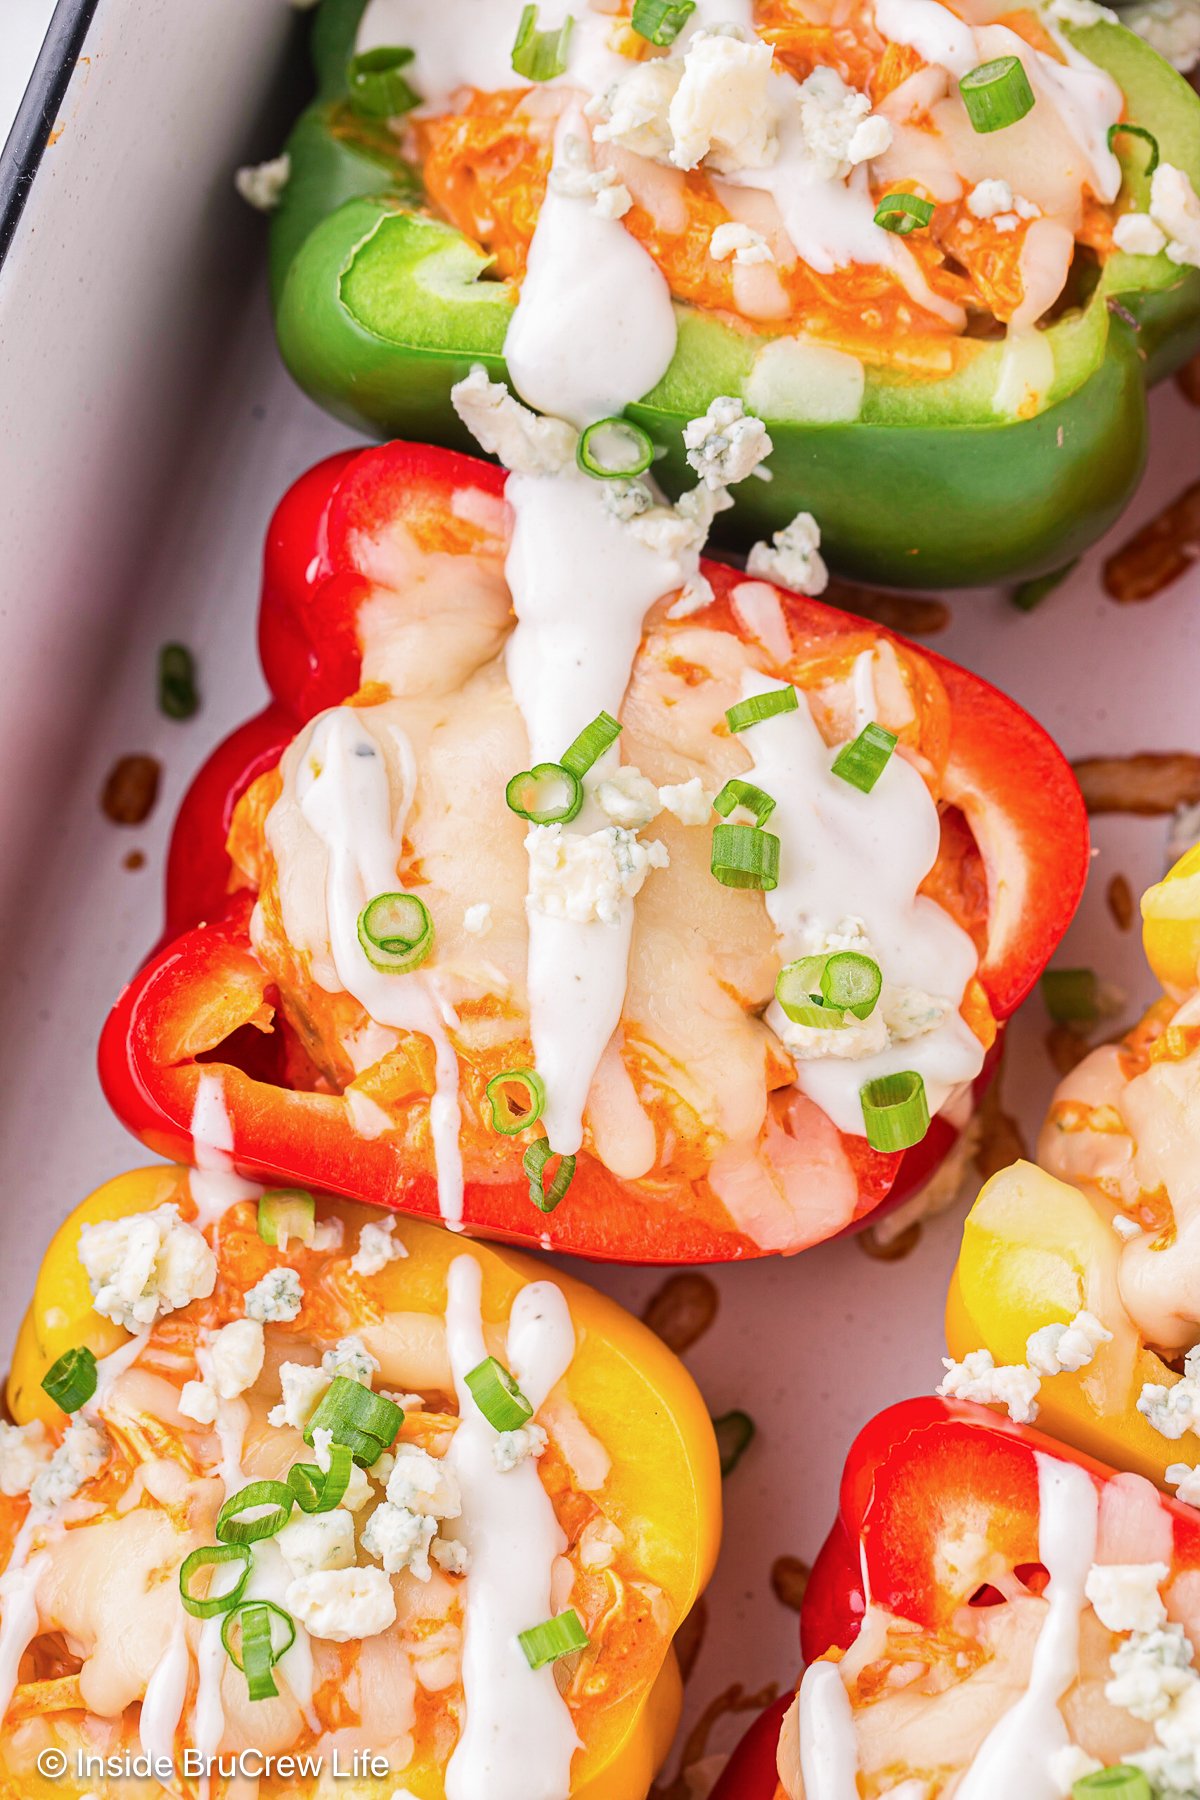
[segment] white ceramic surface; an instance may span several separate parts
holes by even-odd
[[[96,1035],[112,997],[159,930],[162,851],[176,805],[201,759],[263,696],[253,643],[260,545],[273,503],[310,462],[354,440],[294,390],[274,354],[263,276],[264,234],[231,196],[230,171],[250,151],[266,154],[258,118],[293,15],[273,1],[102,0],[56,143],[48,152],[0,283],[0,894],[0,1313],[11,1334],[51,1228],[86,1190],[144,1155],[108,1115],[93,1072]],[[790,1681],[797,1671],[796,1618],[772,1596],[768,1573],[779,1553],[812,1557],[832,1517],[838,1469],[853,1431],[882,1404],[930,1387],[939,1375],[942,1297],[955,1252],[958,1216],[937,1220],[907,1260],[883,1265],[845,1241],[793,1261],[716,1271],[720,1317],[688,1358],[715,1412],[742,1406],[758,1420],[759,1437],[727,1486],[726,1546],[710,1597],[708,1635],[688,1691],[689,1718],[730,1682]],[[1199,748],[1200,582],[1196,573],[1145,607],[1117,608],[1101,594],[1096,551],[1035,616],[1017,614],[1001,595],[951,596],[953,625],[933,642],[1017,695],[1074,755]],[[1103,898],[1109,876],[1123,871],[1136,891],[1163,868],[1166,820],[1099,820],[1092,884],[1062,957],[1096,966],[1139,999],[1150,993],[1135,933],[1119,934]],[[1156,397],[1152,468],[1116,542],[1200,471],[1200,417],[1170,387]],[[101,816],[97,796],[112,760],[131,749],[152,752],[165,764],[160,802],[146,827],[120,830]],[[1041,1044],[1047,1022],[1035,997],[1011,1036],[1006,1100],[1033,1129],[1054,1080]],[[177,725],[156,712],[154,662],[164,639],[185,640],[197,653],[205,704],[195,721]],[[600,1268],[594,1279],[637,1310],[662,1281],[662,1273]],[[713,1741],[728,1746],[740,1726],[727,1720]],[[122,867],[133,847],[148,858],[140,872]]]

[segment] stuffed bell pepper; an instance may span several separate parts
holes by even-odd
[[[1098,1047],[1061,1082],[1037,1145],[1040,1168],[1023,1162],[995,1176],[982,1191],[967,1221],[947,1314],[947,1336],[955,1365],[948,1378],[958,1391],[994,1400],[1030,1418],[1039,1407],[1043,1426],[1094,1454],[1174,1486],[1185,1499],[1200,1501],[1200,1260],[1197,1170],[1200,1165],[1200,850],[1193,849],[1142,900],[1148,960],[1166,992],[1122,1042]]]
[[[1200,99],[1172,67],[1092,0],[1051,0],[1046,6],[924,0],[598,0],[528,6],[513,0],[321,0],[313,31],[319,95],[289,138],[271,244],[280,349],[302,387],[342,417],[378,432],[464,444],[449,392],[477,360],[540,410],[585,425],[621,412],[655,441],[672,492],[686,479],[679,432],[719,397],[738,398],[770,428],[772,481],[744,488],[726,525],[741,542],[813,513],[839,572],[898,585],[963,585],[1028,576],[1060,566],[1100,535],[1126,502],[1144,463],[1147,383],[1186,357],[1200,330]]]
[[[854,1225],[905,1179],[905,1153],[923,1175],[963,1121],[998,1029],[1044,965],[1074,909],[1086,870],[1086,820],[1070,771],[1038,726],[976,676],[779,586],[788,558],[766,547],[753,576],[699,559],[703,515],[726,491],[703,481],[676,507],[593,473],[594,440],[526,411],[479,370],[462,384],[458,404],[516,470],[400,443],[332,459],[305,476],[282,502],[270,531],[260,636],[273,705],[219,751],[183,808],[171,857],[169,940],[119,999],[101,1045],[102,1078],[117,1113],[152,1149],[195,1162],[212,1146],[248,1175],[345,1194],[500,1237],[621,1261],[688,1262],[794,1251]],[[752,461],[756,440],[743,418],[732,449]]]
[[[8,1800],[137,1793],[287,1796],[343,1794],[350,1800],[641,1800],[671,1739],[681,1699],[671,1639],[710,1573],[719,1530],[719,1458],[700,1394],[671,1352],[609,1299],[507,1253],[296,1190],[260,1190],[228,1173],[157,1166],[118,1177],[85,1200],[52,1241],[17,1345],[0,1443],[0,1793]]]
[[[724,1774],[712,1800],[1095,1800],[1183,1800],[1200,1788],[1200,1514],[1161,1495],[1142,1477],[1112,1470],[1023,1427],[999,1421],[978,1407],[921,1399],[890,1408],[866,1427],[851,1450],[842,1483],[839,1517],[813,1571],[801,1622],[806,1671],[779,1729],[778,1707],[755,1728]]]

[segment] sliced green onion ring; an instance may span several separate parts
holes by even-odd
[[[485,1092],[491,1109],[493,1129],[503,1136],[513,1136],[537,1123],[543,1113],[546,1101],[546,1090],[541,1077],[535,1069],[521,1068],[502,1072],[488,1081]],[[523,1091],[524,1103],[519,1111],[515,1109],[510,1091],[515,1088]]]
[[[404,1421],[403,1409],[384,1396],[376,1394],[368,1387],[347,1377],[336,1376],[310,1418],[304,1433],[305,1442],[313,1445],[317,1429],[330,1431],[334,1444],[346,1444],[356,1462],[369,1467],[391,1446]]]
[[[284,1609],[269,1601],[256,1600],[242,1603],[226,1615],[221,1628],[221,1642],[234,1666],[246,1675],[251,1701],[258,1701],[277,1696],[278,1690],[270,1671],[292,1646],[296,1635],[294,1619]],[[275,1642],[275,1620],[280,1621],[284,1635],[282,1643]]]
[[[401,72],[413,62],[415,52],[409,47],[379,46],[351,57],[347,65],[346,78],[351,108],[363,116],[385,119],[402,116],[419,104],[421,99]]]
[[[842,747],[832,764],[832,773],[865,793],[871,792],[882,774],[898,742],[896,735],[872,721],[851,741]]]
[[[538,8],[535,3],[524,6],[510,61],[515,72],[531,82],[545,82],[563,74],[567,66],[568,46],[574,20],[569,14],[559,28],[543,31],[537,29]]]
[[[558,1170],[547,1186],[545,1177],[547,1165],[555,1154],[547,1139],[542,1137],[530,1144],[524,1155],[522,1165],[529,1182],[529,1193],[532,1203],[545,1213],[551,1213],[566,1196],[575,1173],[577,1159],[575,1155],[562,1156]]]
[[[194,657],[188,647],[178,642],[170,642],[162,645],[159,652],[158,675],[159,706],[164,715],[177,720],[188,720],[198,711],[200,702],[196,684],[196,670]]]
[[[561,764],[548,762],[536,765],[532,770],[522,771],[511,779],[506,786],[505,795],[507,806],[518,816],[536,824],[567,823],[577,816],[583,804],[583,788],[578,776]]]
[[[726,718],[729,730],[734,733],[739,732],[768,718],[798,709],[799,701],[795,688],[790,686],[749,697],[726,710]]]
[[[1077,1779],[1072,1788],[1073,1800],[1128,1800],[1152,1800],[1152,1789],[1148,1778],[1142,1770],[1129,1765],[1112,1765]]]
[[[1143,173],[1147,178],[1153,175],[1159,164],[1160,158],[1160,150],[1158,141],[1154,134],[1144,127],[1132,123],[1118,122],[1109,127],[1107,133],[1107,145],[1109,150],[1115,154],[1115,139],[1119,134],[1138,138],[1149,145],[1149,155]]]
[[[752,813],[758,826],[764,826],[776,806],[775,799],[753,783],[738,779],[730,779],[724,785],[713,801],[713,808],[725,819],[739,805]]]
[[[524,1425],[533,1414],[533,1407],[521,1392],[512,1374],[494,1358],[489,1356],[467,1373],[465,1381],[481,1413],[497,1432],[515,1431]]]
[[[783,966],[776,977],[775,996],[781,1008],[790,1021],[811,1028],[836,1030],[845,1028],[848,1022],[845,1012],[828,1004],[821,991],[821,983],[828,959],[824,954],[795,960]]]
[[[586,473],[596,478],[605,480],[634,478],[650,467],[654,457],[654,444],[648,433],[641,426],[614,415],[591,424],[579,436],[576,453],[578,466]]]
[[[1021,61],[1014,55],[1007,55],[980,65],[960,78],[959,89],[972,127],[977,133],[984,134],[1011,126],[1029,113],[1035,103],[1035,96]]]
[[[589,1638],[576,1611],[571,1608],[519,1634],[518,1642],[531,1669],[537,1670],[563,1657],[588,1647]]]
[[[434,925],[428,909],[422,900],[410,893],[396,892],[377,895],[360,913],[357,927],[359,941],[371,965],[382,972],[406,972],[419,966],[429,956],[434,940]]]
[[[315,1227],[315,1200],[310,1192],[295,1188],[265,1189],[259,1199],[257,1211],[257,1230],[262,1242],[285,1250],[291,1241],[312,1245]]]
[[[275,1535],[288,1520],[295,1501],[293,1490],[283,1482],[263,1479],[252,1482],[226,1499],[217,1516],[216,1535],[224,1543],[252,1543]],[[242,1515],[264,1509],[261,1516],[250,1518]]]
[[[876,1078],[864,1084],[860,1090],[867,1140],[872,1148],[884,1152],[893,1152],[911,1147],[923,1139],[931,1124],[923,1077],[916,1071],[904,1071]]]
[[[820,992],[827,1005],[843,1009],[863,1021],[872,1014],[879,999],[882,986],[882,976],[878,963],[857,951],[839,951],[828,955],[820,981]]]
[[[621,724],[607,712],[602,711],[579,734],[563,754],[562,766],[579,781],[590,770],[601,755],[616,741],[622,730]]]
[[[714,828],[712,841],[711,872],[721,884],[731,888],[770,891],[778,886],[780,842],[778,837],[755,826],[722,823]]]
[[[1055,1024],[1095,1024],[1102,1015],[1100,984],[1096,973],[1092,968],[1051,968],[1043,972],[1040,983],[1047,1010]]]
[[[928,227],[933,217],[935,209],[934,203],[909,192],[900,191],[887,194],[880,200],[874,215],[874,224],[897,235],[907,235],[918,229]]]
[[[329,1448],[329,1468],[322,1470],[318,1464],[297,1463],[288,1470],[287,1481],[301,1510],[307,1514],[318,1514],[333,1510],[343,1498],[349,1486],[353,1464],[350,1446],[334,1441]]]
[[[85,1346],[77,1346],[66,1351],[55,1361],[43,1378],[41,1385],[52,1401],[65,1413],[74,1413],[95,1395],[98,1383],[97,1360],[91,1349]]]
[[[656,47],[666,47],[673,43],[695,9],[696,0],[634,0],[631,22],[633,31]]]
[[[251,1570],[252,1552],[249,1543],[226,1543],[199,1548],[191,1552],[182,1562],[179,1569],[179,1588],[182,1605],[191,1616],[201,1619],[211,1618],[232,1610],[239,1603]],[[214,1592],[212,1583],[204,1596],[195,1595],[192,1588],[192,1578],[204,1568],[213,1568],[240,1563],[240,1573],[234,1585],[226,1590]]]
[[[744,1411],[735,1409],[712,1420],[719,1455],[720,1471],[723,1478],[732,1473],[748,1448],[756,1433],[756,1427],[752,1418]]]

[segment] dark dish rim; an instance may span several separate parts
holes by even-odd
[[[98,0],[57,0],[47,33],[12,126],[0,154],[0,267],[16,234],[18,224],[97,7]]]

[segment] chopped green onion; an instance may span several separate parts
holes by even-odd
[[[563,1657],[588,1647],[589,1638],[576,1612],[573,1608],[518,1634],[518,1642],[531,1669],[537,1670]]]
[[[529,1192],[532,1203],[545,1213],[551,1213],[564,1199],[574,1177],[577,1159],[575,1155],[562,1156],[558,1170],[547,1187],[545,1178],[546,1166],[555,1153],[545,1137],[534,1140],[525,1152],[522,1165],[529,1182]]]
[[[773,890],[778,886],[780,839],[756,826],[721,824],[714,827],[712,843],[711,873],[724,886],[740,889]]]
[[[922,1140],[929,1128],[930,1118],[923,1078],[917,1071],[904,1071],[872,1079],[860,1089],[867,1141],[872,1148],[884,1152],[892,1152],[909,1148]]]
[[[733,1410],[712,1420],[717,1441],[721,1476],[728,1476],[735,1469],[756,1433],[754,1421],[745,1411]]]
[[[673,43],[695,9],[695,0],[634,0],[631,22],[633,31],[657,47],[666,47]]]
[[[276,1697],[278,1690],[271,1673],[273,1667],[291,1647],[295,1640],[295,1625],[291,1615],[273,1602],[257,1600],[243,1603],[227,1614],[221,1629],[221,1641],[231,1661],[247,1678],[250,1700],[255,1701]],[[277,1645],[274,1640],[274,1622],[280,1619],[285,1634],[283,1642]],[[234,1643],[235,1625],[239,1641]]]
[[[252,1543],[275,1535],[288,1520],[295,1501],[293,1490],[284,1483],[273,1480],[256,1480],[227,1498],[218,1513],[215,1530],[219,1540],[228,1543]],[[264,1508],[268,1509],[260,1517],[248,1518],[241,1516]]]
[[[977,133],[986,134],[1012,125],[1025,116],[1035,104],[1035,96],[1022,63],[1016,55],[1006,55],[983,64],[961,77],[959,88],[972,127]]]
[[[531,4],[524,6],[510,61],[515,72],[531,82],[543,82],[561,75],[566,71],[568,45],[574,21],[569,14],[560,28],[544,31],[537,30],[538,5]]]
[[[887,194],[879,202],[874,215],[875,224],[897,235],[907,235],[919,228],[927,227],[932,219],[935,209],[934,203],[908,192],[899,191]]]
[[[642,427],[615,415],[593,423],[582,432],[578,440],[576,453],[578,466],[586,473],[599,479],[632,479],[650,467],[654,457],[654,442]]]
[[[573,741],[563,754],[562,765],[576,779],[581,780],[599,758],[616,740],[622,729],[620,723],[603,710]]]
[[[72,1414],[94,1396],[97,1386],[97,1361],[93,1352],[84,1345],[67,1350],[56,1360],[43,1378],[41,1385],[52,1401],[65,1413]]]
[[[1060,1024],[1096,1023],[1102,1015],[1100,985],[1096,972],[1088,968],[1056,968],[1044,971],[1041,977],[1041,988],[1046,1007],[1053,1021]]]
[[[428,909],[417,896],[401,892],[381,894],[370,901],[359,916],[358,925],[359,942],[372,966],[383,972],[406,972],[419,966],[429,956],[434,940],[434,925]]]
[[[240,1600],[251,1570],[252,1552],[247,1542],[207,1546],[194,1550],[182,1562],[179,1569],[179,1585],[181,1601],[186,1611],[193,1617],[204,1619],[217,1616],[234,1608]],[[192,1579],[202,1568],[241,1564],[240,1574],[234,1585],[223,1591],[214,1591],[211,1581],[206,1595],[198,1596],[192,1591]]]
[[[511,1373],[494,1358],[489,1356],[466,1374],[466,1384],[485,1419],[498,1432],[512,1431],[522,1427],[533,1414],[533,1407],[521,1392]]]
[[[347,1377],[337,1376],[326,1391],[310,1419],[304,1433],[305,1442],[314,1444],[316,1430],[329,1430],[334,1443],[347,1444],[355,1461],[368,1468],[390,1447],[403,1423],[404,1411],[385,1396],[376,1394],[368,1387]]]
[[[1080,559],[1076,557],[1060,568],[1045,575],[1022,582],[1013,591],[1011,597],[1013,606],[1024,612],[1033,612],[1047,596],[1058,587],[1075,568]]]
[[[312,1244],[315,1227],[315,1202],[311,1193],[297,1188],[265,1189],[259,1199],[257,1213],[257,1230],[262,1242],[285,1251],[291,1240],[307,1245]]]
[[[1082,1777],[1075,1781],[1072,1790],[1073,1800],[1092,1800],[1101,1795],[1106,1800],[1152,1800],[1152,1789],[1148,1778],[1143,1771],[1129,1765],[1113,1765]]]
[[[872,959],[856,951],[838,951],[828,956],[820,982],[820,992],[827,1005],[842,1008],[861,1020],[870,1016],[878,1001],[882,986],[880,966]]]
[[[713,801],[713,807],[725,819],[736,807],[740,806],[753,813],[758,826],[764,826],[775,808],[776,802],[771,796],[754,784],[738,779],[732,779],[726,782]]]
[[[505,795],[507,806],[520,817],[540,825],[568,822],[576,817],[583,805],[583,788],[578,776],[561,764],[548,762],[536,765],[532,770],[522,771],[511,779],[506,786]]]
[[[414,61],[414,51],[408,47],[380,46],[350,57],[347,67],[346,76],[351,108],[360,114],[374,118],[390,118],[402,116],[420,103],[420,97],[401,72]]]
[[[307,1514],[316,1514],[331,1511],[341,1502],[348,1488],[352,1470],[352,1458],[350,1446],[335,1441],[329,1447],[329,1467],[325,1471],[315,1464],[298,1463],[289,1468],[287,1481],[301,1510]]]
[[[509,1136],[515,1135],[537,1123],[545,1107],[546,1093],[543,1081],[534,1069],[523,1068],[506,1071],[493,1077],[487,1084],[485,1092],[491,1108],[493,1129],[502,1135]],[[523,1090],[523,1104],[517,1111],[508,1090],[515,1087]]]
[[[773,716],[798,709],[799,702],[796,690],[790,686],[749,697],[726,710],[726,719],[730,731],[736,733]]]
[[[1115,138],[1121,134],[1138,138],[1149,145],[1149,155],[1144,171],[1146,177],[1152,176],[1160,162],[1160,151],[1157,138],[1148,129],[1132,123],[1118,122],[1109,127],[1107,133],[1107,144],[1110,151],[1115,153]]]
[[[872,721],[850,742],[842,747],[832,764],[831,772],[866,794],[872,791],[891,757],[898,740],[896,735]]]
[[[191,651],[183,644],[172,642],[160,647],[158,669],[159,709],[168,717],[178,720],[185,720],[195,715],[199,707],[199,696],[197,691],[195,662]]]

